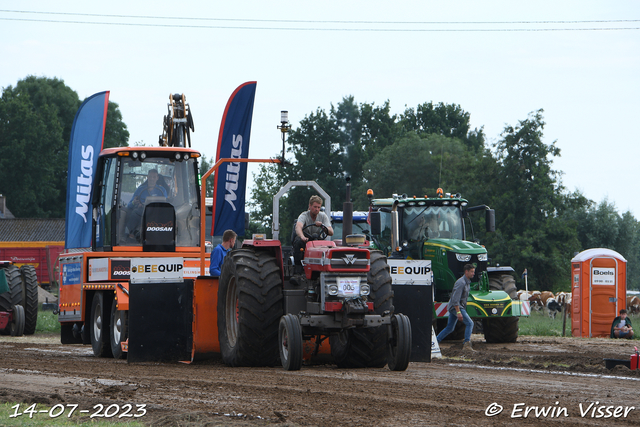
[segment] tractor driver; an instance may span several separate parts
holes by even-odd
[[[146,199],[150,196],[154,196],[167,197],[167,193],[164,187],[158,184],[159,176],[157,169],[152,169],[148,171],[147,181],[138,187],[128,205],[129,210],[126,221],[126,224],[129,231],[129,238],[140,241],[136,237],[134,231],[140,225]]]
[[[301,213],[297,220],[295,227],[295,237],[293,242],[294,260],[296,274],[302,274],[302,260],[304,257],[304,251],[309,238],[304,235],[303,228],[310,225],[314,225],[318,227],[325,226],[328,234],[331,237],[334,233],[329,217],[323,212],[321,212],[322,200],[318,195],[312,195],[309,201],[309,210]]]

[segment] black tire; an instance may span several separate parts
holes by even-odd
[[[519,317],[504,317],[502,318],[489,318],[483,319],[483,327],[485,339],[487,343],[514,343],[517,341],[519,328],[518,325]]]
[[[512,275],[508,274],[490,274],[489,277],[489,290],[499,290],[503,291],[507,293],[511,299],[517,299],[517,289],[515,279]]]
[[[338,335],[331,335],[330,340],[331,354],[339,368],[381,368],[387,364],[387,327],[377,327],[375,328],[354,328],[341,331]],[[371,289],[369,300],[374,301],[374,314],[381,314],[388,310],[389,314],[394,314],[392,282],[386,257],[380,251],[372,251],[370,257],[370,270],[367,277],[367,281]]]
[[[226,256],[221,271],[218,294],[218,331],[221,354],[224,362],[231,366],[275,366],[279,359],[279,350],[278,333],[280,319],[284,313],[283,296],[283,285],[280,267],[273,253],[252,248],[235,250]]]
[[[22,303],[25,313],[25,324],[24,335],[31,335],[35,333],[38,315],[38,287],[37,276],[35,268],[33,265],[23,265],[20,269],[22,280]]]
[[[0,294],[0,311],[9,311],[16,305],[21,305],[22,301],[22,277],[19,268],[13,265],[11,265],[4,269],[6,280],[10,291]]]
[[[388,350],[388,366],[391,371],[403,371],[407,369],[410,359],[412,343],[412,336],[411,325],[408,317],[402,314],[396,314],[392,316],[391,335],[389,339]]]
[[[279,325],[279,350],[280,358],[283,368],[288,371],[300,370],[303,362],[303,344],[302,331],[298,317],[292,314],[287,314],[281,317]]]
[[[91,343],[94,355],[98,357],[109,357],[112,355],[111,350],[109,333],[110,319],[110,314],[111,302],[109,298],[104,296],[103,292],[98,291],[94,294],[92,302],[89,324]]]
[[[122,350],[121,343],[126,341],[128,337],[128,311],[118,310],[116,302],[113,302],[111,308],[109,333],[111,353],[115,359],[121,359],[126,358],[127,353]]]
[[[9,326],[9,332],[11,336],[21,336],[24,334],[25,318],[24,308],[20,305],[15,305],[13,309],[12,320]]]

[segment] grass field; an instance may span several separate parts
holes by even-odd
[[[548,315],[542,312],[532,311],[531,316],[519,318],[519,335],[548,336],[562,336],[563,324],[562,313],[558,313],[555,319],[551,319]],[[567,315],[565,330],[565,336],[571,336],[571,319]]]
[[[42,305],[39,306],[38,316],[35,333],[43,333],[60,332],[60,324],[57,315],[54,315],[52,311],[45,311],[41,309]]]

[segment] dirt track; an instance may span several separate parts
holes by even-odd
[[[521,337],[516,344],[485,344],[479,334],[472,337],[478,352],[471,355],[462,354],[460,343],[443,343],[442,352],[445,357],[429,363],[411,363],[407,372],[395,373],[387,369],[339,370],[333,365],[304,366],[299,372],[286,372],[279,368],[228,368],[217,359],[193,365],[179,364],[128,364],[125,360],[99,359],[92,355],[90,346],[60,345],[57,337],[0,337],[1,378],[0,401],[48,404],[78,404],[78,410],[91,409],[97,404],[122,408],[129,404],[146,404],[147,414],[137,419],[149,425],[262,425],[273,423],[284,425],[392,425],[540,425],[559,422],[565,425],[640,425],[640,401],[636,391],[640,386],[640,373],[621,366],[607,371],[602,358],[628,358],[636,342],[596,339]],[[535,408],[524,418],[526,407],[551,408],[546,416],[536,416]],[[602,411],[603,418],[593,406],[615,406]],[[494,417],[486,414],[496,410],[498,404],[504,409]],[[586,410],[593,401],[598,403]],[[45,418],[49,414],[35,414]]]

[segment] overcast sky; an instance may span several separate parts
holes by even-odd
[[[579,190],[598,204],[606,198],[622,213],[629,210],[640,219],[638,126],[640,115],[640,1],[547,1],[525,2],[503,1],[325,1],[321,2],[207,1],[92,1],[0,1],[0,86],[7,87],[30,75],[60,78],[82,98],[109,89],[111,101],[118,103],[130,133],[130,143],[157,144],[170,93],[185,93],[194,117],[193,146],[209,157],[215,156],[220,121],[227,100],[236,87],[246,81],[257,81],[250,154],[254,158],[273,157],[282,149],[278,126],[281,110],[288,110],[293,127],[319,107],[327,111],[347,96],[354,95],[356,102],[381,104],[389,100],[393,114],[429,101],[458,104],[471,115],[472,128],[483,126],[489,145],[497,141],[505,125],[515,125],[533,111],[544,108],[544,143],[556,141],[562,156],[554,160],[554,167],[564,173],[563,182],[569,191]]]

